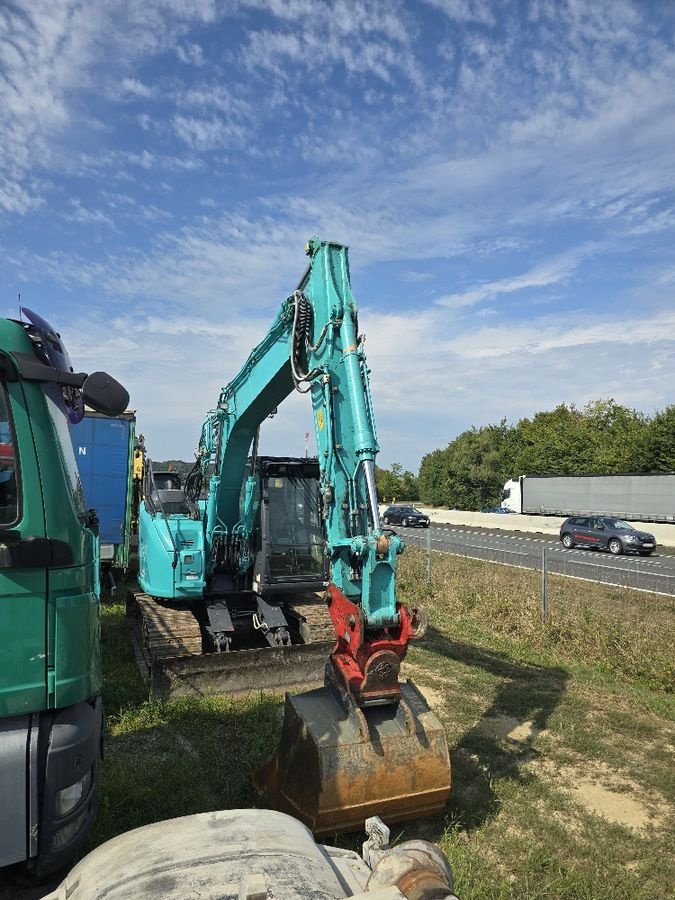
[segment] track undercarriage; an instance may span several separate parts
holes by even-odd
[[[150,684],[153,692],[163,696],[224,693],[233,694],[264,690],[284,691],[323,683],[325,667],[335,642],[333,626],[322,594],[313,593],[284,598],[281,606],[289,626],[290,643],[272,646],[266,641],[262,630],[251,625],[252,615],[243,602],[237,607],[242,613],[237,622],[237,640],[220,652],[214,641],[204,602],[161,602],[136,588],[129,591],[127,597],[127,613],[130,618],[135,656],[142,675]]]

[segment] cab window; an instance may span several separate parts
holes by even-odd
[[[60,453],[61,458],[72,498],[76,515],[81,516],[87,511],[81,478],[71,439],[60,387],[54,384],[45,384],[44,389],[47,407],[53,426]]]
[[[16,463],[16,448],[13,430],[9,415],[7,400],[3,384],[0,388],[0,525],[11,525],[17,521],[19,500],[18,493]]]

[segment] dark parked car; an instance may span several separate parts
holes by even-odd
[[[513,512],[513,511],[505,507],[486,507],[481,510],[482,513],[505,514],[509,514]]]
[[[635,552],[647,557],[654,551],[656,544],[654,536],[648,532],[640,531],[621,519],[605,516],[577,516],[568,518],[563,523],[560,530],[560,539],[566,548],[581,546],[608,549],[613,555],[619,555],[625,552]]]
[[[383,513],[382,520],[385,525],[396,524],[400,524],[403,526],[414,526],[429,527],[430,522],[429,517],[413,506],[396,505],[388,507]]]

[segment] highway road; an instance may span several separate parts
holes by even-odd
[[[452,525],[433,525],[428,529],[394,527],[395,531],[411,546],[429,547],[436,552],[446,552],[541,571],[544,557],[548,572],[667,595],[675,596],[675,556],[670,549],[657,548],[653,556],[645,557],[629,554],[614,556],[605,551],[580,548],[568,550],[563,547],[559,540],[549,535],[476,528]]]

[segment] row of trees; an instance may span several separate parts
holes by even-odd
[[[499,504],[503,485],[509,478],[519,475],[602,474],[675,471],[675,406],[670,406],[650,417],[609,400],[596,400],[581,409],[564,404],[509,426],[506,421],[465,431],[443,449],[434,450],[423,457],[418,478],[395,463],[389,470],[376,468],[376,479],[379,497],[383,502],[417,500],[429,505],[472,510]]]
[[[393,463],[390,469],[385,469],[375,466],[375,476],[378,498],[380,502],[387,503],[418,500],[419,496],[419,489],[418,480],[411,471],[405,470],[399,463]]]

